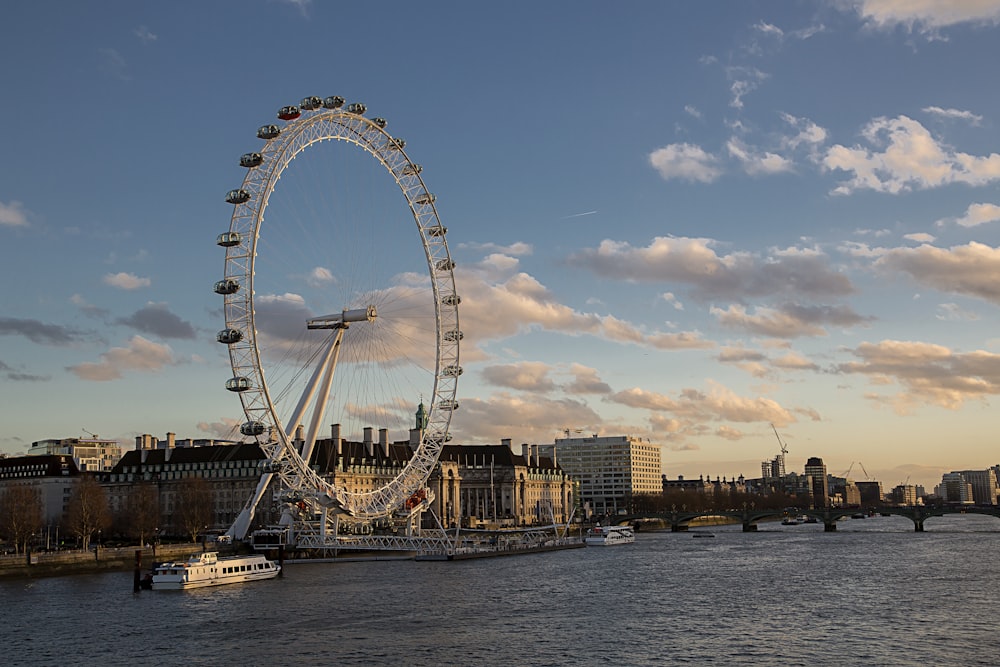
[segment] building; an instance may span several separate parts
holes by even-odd
[[[973,487],[960,472],[951,472],[942,476],[942,481],[936,490],[936,494],[942,498],[945,502],[963,504],[974,504]]]
[[[661,494],[663,489],[660,446],[643,439],[624,435],[612,436],[599,436],[595,434],[589,437],[568,437],[555,440],[554,444],[543,446],[558,452],[558,462],[562,469],[579,483],[579,493],[585,516],[626,513],[630,510],[632,497],[641,494]]]
[[[999,492],[997,474],[993,468],[989,468],[985,470],[971,470],[959,471],[957,474],[961,475],[967,483],[971,485],[973,502],[978,505],[996,505]]]
[[[860,495],[860,501],[863,506],[869,506],[876,505],[883,502],[884,493],[883,492],[882,483],[878,481],[859,481],[854,483],[857,487]]]
[[[917,504],[918,497],[916,492],[916,488],[912,485],[902,484],[894,487],[890,494],[890,499],[892,503],[902,506],[912,506]]]
[[[59,527],[67,513],[70,499],[81,476],[73,457],[67,454],[57,455],[38,455],[0,458],[0,495],[15,485],[27,486],[38,491],[40,495],[47,544],[55,539],[55,545],[59,543]]]
[[[829,497],[830,493],[826,466],[821,458],[817,457],[810,457],[806,463],[804,471],[805,475],[809,480],[810,495],[812,499],[812,505],[814,509],[824,508],[829,506]]]
[[[47,439],[33,442],[26,455],[35,456],[66,455],[73,458],[78,470],[88,472],[102,472],[110,470],[122,456],[122,448],[118,440],[101,439],[96,434],[89,438],[79,438]]]
[[[783,489],[783,482],[786,476],[785,457],[784,452],[777,455],[769,461],[766,460],[761,463],[761,487],[766,491],[774,491]]]
[[[146,448],[151,441],[146,435],[137,437],[137,449],[126,452],[114,468],[102,476],[103,485],[108,492],[109,506],[113,514],[120,515],[127,512],[140,486],[145,484],[155,488],[159,517],[157,528],[162,535],[182,535],[184,531],[176,516],[184,479],[197,477],[206,480],[213,501],[209,529],[221,530],[230,526],[247,500],[256,490],[264,454],[256,443],[196,446],[176,446],[177,441],[168,437],[173,446],[162,448]],[[272,502],[262,503],[258,513],[263,520],[278,520],[268,512]]]

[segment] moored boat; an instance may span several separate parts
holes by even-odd
[[[273,578],[280,574],[281,567],[261,554],[239,555],[219,558],[217,552],[205,552],[192,555],[187,561],[168,562],[157,565],[152,575],[152,590],[181,590],[238,583]]]
[[[603,526],[597,525],[588,531],[585,536],[585,543],[589,546],[606,546],[632,543],[635,541],[634,530],[631,526],[626,525],[620,526]]]

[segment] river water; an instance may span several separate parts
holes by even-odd
[[[446,562],[386,561],[287,565],[283,578],[251,584],[182,592],[132,591],[131,572],[0,582],[0,635],[5,665],[99,666],[286,665],[298,667],[354,665],[832,665],[1000,665],[1000,520],[977,515],[928,519],[925,533],[914,533],[911,521],[896,516],[841,521],[836,533],[823,533],[822,524],[762,524],[759,533],[741,533],[739,526],[704,528],[687,533],[639,533],[635,544],[481,560]],[[695,540],[694,533],[711,533],[714,537]]]

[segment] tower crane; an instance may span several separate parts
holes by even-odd
[[[776,429],[775,424],[771,423],[772,428],[776,436],[777,441],[778,440],[782,456],[783,455],[787,455],[788,450],[785,444],[781,439]]]

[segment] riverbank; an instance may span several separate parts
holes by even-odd
[[[141,570],[150,570],[154,562],[187,558],[190,554],[203,550],[202,543],[182,543],[158,545],[155,550],[150,547],[132,547],[110,548],[98,547],[89,551],[69,550],[0,556],[0,578],[34,578],[113,571],[135,571],[138,551]]]

